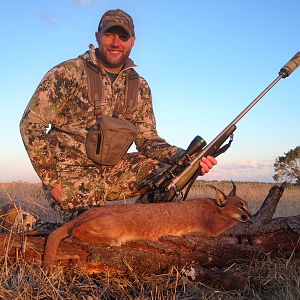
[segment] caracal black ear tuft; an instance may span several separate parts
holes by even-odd
[[[209,186],[211,187],[215,190],[216,196],[216,201],[218,206],[220,207],[224,207],[226,205],[227,201],[227,196],[219,189],[211,185]]]
[[[233,186],[233,187],[229,194],[227,195],[230,196],[236,196],[236,187],[235,183],[231,180],[231,182]]]

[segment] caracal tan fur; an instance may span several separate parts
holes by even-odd
[[[209,236],[217,236],[237,223],[250,221],[251,217],[247,203],[243,200],[235,196],[227,196],[221,191],[216,188],[216,200],[208,198],[188,200],[184,202],[156,203],[157,204],[135,204],[111,205],[93,208],[83,213],[54,231],[50,233],[46,245],[44,256],[44,266],[49,269],[53,266],[56,252],[59,244],[61,240],[69,236],[73,236],[84,242],[107,244],[113,246],[119,246],[123,243],[134,240],[157,240],[163,236],[172,235],[176,236],[193,232],[197,232]]]

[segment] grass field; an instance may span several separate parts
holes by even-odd
[[[0,299],[84,299],[88,300],[103,299],[211,299],[219,300],[244,299],[300,300],[300,259],[293,257],[286,259],[275,259],[269,256],[262,259],[239,261],[234,262],[230,267],[230,272],[257,279],[261,284],[261,288],[248,297],[241,292],[226,292],[208,287],[199,282],[195,283],[187,279],[175,266],[169,273],[156,275],[139,274],[113,275],[107,274],[95,277],[91,277],[79,271],[57,269],[51,276],[45,274],[43,269],[34,265],[21,260],[15,263],[11,263],[8,257],[2,257],[0,281]],[[0,183],[0,205],[9,202],[13,202],[25,209],[38,215],[44,220],[52,222],[60,222],[60,215],[52,211],[44,196],[40,184],[18,183]],[[252,214],[258,210],[273,184],[246,182],[236,182],[238,195],[248,201]],[[287,186],[274,217],[300,215],[300,186]],[[214,191],[209,187],[210,183],[227,193],[231,190],[231,182],[216,182],[196,181],[190,193],[189,198],[202,197],[214,197]]]

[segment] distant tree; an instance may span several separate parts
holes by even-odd
[[[274,165],[275,174],[272,178],[276,181],[284,181],[295,184],[300,185],[300,146],[298,146],[294,149],[292,149],[283,155],[276,158]]]

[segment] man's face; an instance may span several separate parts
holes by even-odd
[[[107,71],[115,72],[119,72],[122,68],[125,62],[129,56],[135,41],[135,37],[129,37],[125,30],[120,27],[115,26],[110,28],[103,33],[96,32],[96,37],[99,47],[99,56],[100,62]]]

